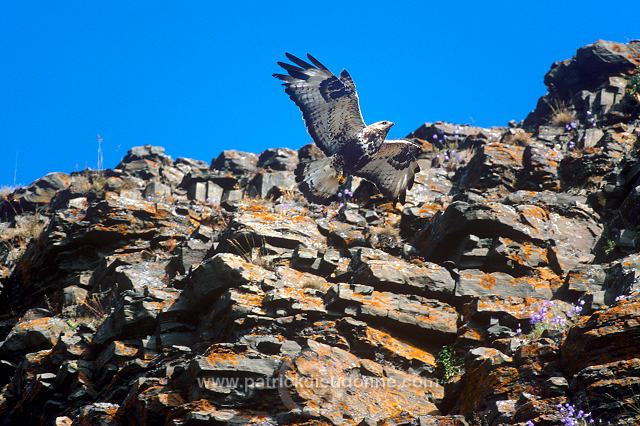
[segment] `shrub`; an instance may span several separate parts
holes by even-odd
[[[634,73],[631,77],[627,83],[626,90],[626,94],[632,98],[637,102],[640,103],[640,66],[635,69]]]
[[[455,354],[451,346],[444,346],[438,354],[436,361],[438,365],[442,370],[442,377],[439,381],[442,385],[450,382],[456,376],[460,374],[461,370],[462,362]]]

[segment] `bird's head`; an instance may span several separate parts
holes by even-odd
[[[372,125],[383,129],[390,129],[394,124],[393,122],[387,121],[380,121],[375,123]]]
[[[387,121],[381,121],[374,123],[368,127],[370,127],[376,130],[381,134],[385,136],[387,135],[390,129],[394,124],[393,122]]]

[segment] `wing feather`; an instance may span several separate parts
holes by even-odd
[[[411,189],[414,181],[415,174],[420,170],[417,161],[419,155],[422,151],[422,147],[419,145],[407,140],[387,140],[381,146],[377,153],[372,156],[370,161],[355,174],[366,179],[375,184],[378,189],[386,197],[394,201],[399,200],[404,203],[407,189]]]
[[[306,54],[311,64],[287,52],[286,57],[296,65],[281,62],[277,62],[289,75],[274,74],[274,77],[284,81],[285,91],[301,110],[305,124],[309,133],[318,147],[328,156],[334,155],[340,148],[344,144],[355,139],[357,135],[365,126],[360,109],[356,88],[351,77],[344,69],[338,78],[315,58],[309,54]]]

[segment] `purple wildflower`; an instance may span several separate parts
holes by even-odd
[[[562,416],[561,420],[564,426],[574,426],[583,425],[587,423],[593,423],[593,419],[590,418],[591,413],[586,413],[582,410],[578,410],[576,413],[576,409],[573,405],[566,403],[565,405],[559,404],[557,406]]]
[[[560,326],[564,325],[565,319],[560,315],[556,315],[552,320],[552,324],[557,327],[562,327]]]
[[[515,334],[521,334],[522,332],[521,326],[519,322],[518,325],[518,327],[515,332],[517,333]]]
[[[528,420],[525,424],[525,426],[535,426],[535,424],[532,420]]]

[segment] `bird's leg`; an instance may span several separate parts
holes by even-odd
[[[348,175],[346,182],[340,187],[338,194],[340,198],[341,202],[339,212],[338,212],[340,217],[344,217],[344,214],[346,210],[348,199],[352,197],[354,193],[351,191],[352,179],[352,175]]]

